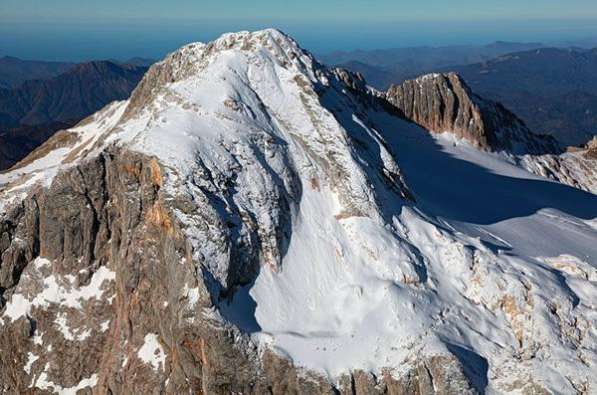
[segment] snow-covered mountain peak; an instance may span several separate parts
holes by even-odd
[[[223,51],[233,49],[244,51],[266,51],[281,57],[286,56],[287,60],[298,59],[305,57],[313,60],[312,56],[306,51],[302,49],[296,41],[289,36],[279,30],[271,28],[253,32],[245,31],[224,34],[207,46],[215,51]]]
[[[181,81],[185,79],[200,77],[209,64],[217,61],[223,57],[228,59],[221,65],[233,69],[242,66],[234,61],[242,58],[257,65],[267,62],[274,62],[283,67],[297,70],[314,80],[315,76],[316,62],[312,56],[304,50],[292,39],[280,31],[273,29],[267,29],[254,32],[245,31],[236,33],[228,33],[207,44],[198,42],[185,45],[169,55],[162,61],[154,65],[148,73],[137,91],[132,97],[133,106],[137,104],[135,98],[149,94],[148,89],[153,90],[166,83]]]
[[[190,196],[198,196],[208,191],[228,203],[241,232],[226,248],[234,249],[236,242],[246,246],[231,269],[228,255],[222,253],[220,244],[207,242],[223,237],[197,227],[193,214],[180,217],[189,222],[189,237],[196,238],[198,252],[220,286],[227,290],[253,278],[259,265],[279,269],[289,244],[292,227],[308,189],[322,192],[325,199],[317,203],[328,208],[331,221],[366,216],[384,227],[399,203],[410,195],[398,165],[370,115],[382,109],[378,99],[369,94],[362,79],[346,71],[328,69],[318,63],[293,40],[275,29],[251,33],[246,32],[227,34],[208,44],[189,44],[152,67],[128,102],[121,104],[123,114],[98,147],[112,145],[156,157],[165,168],[169,180],[164,187],[175,197],[183,191]],[[257,213],[250,222],[244,216],[246,212]],[[256,230],[259,236],[252,242],[250,229]]]
[[[226,34],[210,44],[189,44],[153,66],[129,100],[111,105],[84,122],[52,139],[17,167],[0,176],[0,219],[8,218],[6,229],[34,233],[54,223],[57,230],[78,214],[36,210],[38,200],[51,206],[56,196],[69,203],[73,195],[102,199],[102,209],[87,209],[89,200],[81,198],[75,211],[92,210],[80,228],[50,238],[9,235],[0,244],[24,253],[8,253],[19,266],[42,239],[42,251],[57,251],[59,257],[78,246],[71,261],[81,263],[80,255],[106,254],[100,262],[116,269],[117,305],[132,299],[130,311],[165,312],[159,324],[143,324],[143,347],[131,337],[126,355],[145,350],[161,350],[154,367],[201,359],[202,373],[218,375],[233,351],[208,359],[223,342],[234,342],[234,353],[247,355],[261,367],[266,351],[333,382],[353,371],[370,372],[388,385],[403,379],[419,388],[425,380],[451,389],[443,392],[492,391],[499,393],[547,390],[559,393],[589,385],[597,358],[595,324],[595,219],[597,212],[593,196],[532,175],[491,153],[480,151],[445,134],[435,136],[395,115],[397,111],[368,89],[360,76],[320,65],[291,39],[275,30]],[[2,320],[9,325],[43,306],[11,282],[11,298]],[[86,230],[103,233],[102,245],[91,247],[69,239]],[[32,192],[48,195],[27,205],[28,216],[13,209]],[[180,380],[171,368],[151,372],[159,383]],[[131,330],[115,333],[114,353],[121,353],[122,337]],[[198,359],[172,356],[187,345]],[[141,260],[148,268],[146,278],[134,272]],[[120,326],[129,328],[127,308],[123,310]],[[22,278],[36,280],[35,270],[28,268]],[[227,340],[213,332],[225,327]],[[71,208],[60,200],[57,211]],[[153,256],[139,246],[157,250]],[[94,233],[84,240],[98,240]]]

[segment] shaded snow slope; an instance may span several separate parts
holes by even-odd
[[[193,259],[219,307],[205,315],[239,327],[260,350],[271,349],[289,358],[298,366],[326,375],[331,381],[354,369],[400,376],[425,356],[448,354],[458,357],[477,389],[504,393],[543,388],[559,393],[597,386],[592,375],[597,359],[597,228],[597,204],[595,196],[533,175],[507,162],[502,156],[481,152],[459,142],[431,137],[427,132],[384,111],[385,106],[347,73],[323,67],[286,35],[274,30],[225,35],[211,44],[189,44],[152,67],[129,101],[117,104],[71,131],[79,137],[14,171],[1,175],[2,212],[38,181],[50,182],[53,174],[112,145],[154,156],[165,171],[164,189],[175,199],[183,197],[192,203],[191,207],[172,209],[194,249]],[[147,350],[158,352],[151,362],[156,369],[164,368],[164,352],[146,338]],[[186,287],[180,291],[191,307],[197,300],[197,288]]]

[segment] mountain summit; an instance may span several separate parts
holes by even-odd
[[[227,34],[210,43],[186,45],[152,67],[128,100],[113,103],[73,128],[57,134],[0,178],[0,350],[0,379],[6,392],[90,390],[101,393],[274,393],[447,393],[569,391],[595,386],[592,368],[597,359],[594,301],[596,294],[596,196],[535,176],[495,156],[464,145],[450,144],[405,120],[358,75],[321,65],[292,39],[276,30]]]

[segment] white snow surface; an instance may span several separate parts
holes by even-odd
[[[70,308],[82,308],[82,302],[93,299],[101,299],[104,293],[103,289],[105,281],[111,281],[115,279],[115,273],[106,267],[102,265],[92,276],[89,284],[76,288],[75,279],[68,276],[64,278],[51,274],[43,278],[43,290],[33,295],[29,295],[28,292],[24,292],[18,287],[6,305],[4,312],[0,318],[0,325],[5,322],[5,318],[11,321],[15,321],[21,317],[29,315],[32,308],[37,307],[46,308],[51,304],[56,304]],[[73,336],[68,327],[64,317],[58,317],[55,324],[60,328],[64,336],[68,340],[72,340]],[[49,264],[49,260],[39,257],[33,262],[34,268],[38,269]],[[43,275],[36,270],[34,274],[38,276]]]
[[[144,339],[144,343],[138,351],[138,356],[143,362],[151,365],[154,370],[165,370],[166,355],[163,349],[158,340],[158,335],[154,333],[151,333],[146,335]]]
[[[475,371],[469,373],[480,390],[499,393],[518,392],[512,382],[535,383],[557,393],[568,393],[585,385],[597,389],[594,372],[597,361],[597,227],[597,196],[531,174],[512,163],[508,157],[479,151],[443,133],[436,136],[367,104],[341,84],[334,72],[319,65],[291,39],[276,30],[227,34],[210,44],[189,44],[153,67],[171,67],[174,80],[155,90],[149,102],[134,117],[120,118],[130,102],[117,103],[97,114],[93,122],[72,130],[103,145],[115,144],[156,157],[168,172],[165,187],[171,195],[188,195],[200,205],[206,202],[201,191],[234,179],[235,192],[229,199],[244,212],[251,213],[261,233],[261,271],[254,282],[236,292],[231,303],[223,302],[218,306],[221,319],[238,326],[262,349],[272,349],[300,366],[320,373],[333,380],[352,370],[389,371],[398,377],[423,357],[441,354],[453,355]],[[216,281],[224,283],[229,266],[229,252],[214,241],[223,236],[214,227],[204,226],[197,214],[176,213],[195,249],[197,258]],[[59,169],[70,166],[55,158],[66,155],[58,151],[28,168],[0,176],[5,202],[17,196],[15,181],[30,174],[47,183]],[[15,293],[2,316],[15,319],[25,314],[32,305],[58,300],[74,304],[83,295],[57,292],[49,277],[46,291],[32,299]],[[279,252],[270,236],[279,225],[281,190],[290,197],[291,229],[288,247]],[[166,356],[154,334],[148,334],[137,356],[157,369],[164,369]],[[403,174],[416,202],[405,200],[405,186],[389,183],[386,177]],[[193,307],[199,297],[193,288],[182,290]],[[100,296],[96,289],[84,297]]]
[[[32,385],[32,387],[48,391],[51,393],[62,395],[76,395],[78,391],[87,388],[93,388],[97,384],[98,378],[97,374],[94,374],[87,378],[82,379],[76,386],[70,387],[63,387],[50,381],[48,377],[47,371],[49,367],[49,364],[46,364],[44,371],[38,376]]]
[[[34,362],[39,359],[39,356],[36,355],[30,352],[28,352],[27,359],[27,361],[24,367],[24,371],[28,374],[30,374],[31,368]]]

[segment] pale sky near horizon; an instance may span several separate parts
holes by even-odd
[[[125,58],[133,56],[159,57],[187,42],[209,40],[226,31],[251,30],[272,26],[282,29],[295,37],[303,46],[316,52],[325,52],[338,49],[364,49],[424,45],[477,44],[499,40],[555,42],[597,37],[597,0],[409,0],[305,0],[285,1],[263,0],[243,1],[239,0],[213,1],[187,0],[98,0],[0,0],[0,55],[10,55],[33,59],[78,60],[97,58]]]

